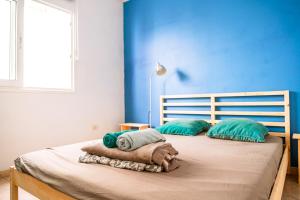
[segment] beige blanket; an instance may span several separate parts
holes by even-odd
[[[176,156],[178,153],[173,147],[170,143],[160,142],[149,144],[141,147],[135,150],[128,152],[123,151],[116,148],[108,148],[103,145],[102,140],[89,144],[83,147],[82,150],[90,154],[116,159],[127,161],[131,161],[148,164],[156,164],[163,167],[166,172],[176,169],[179,165],[178,161],[176,160]]]
[[[266,139],[266,143],[252,143],[213,139],[207,137],[202,135],[196,136],[178,136],[166,135],[167,141],[171,143],[180,154],[178,155],[181,160],[179,168],[168,173],[156,173],[138,172],[110,167],[105,165],[93,164],[83,164],[78,162],[78,158],[82,153],[81,148],[87,144],[87,142],[37,151],[20,156],[16,163],[19,169],[39,179],[53,187],[77,199],[86,200],[267,200],[275,179],[282,154],[282,143],[281,138],[269,136]]]

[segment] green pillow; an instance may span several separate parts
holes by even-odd
[[[259,123],[252,120],[246,119],[229,119],[220,122],[211,128],[207,133],[207,137],[226,139],[241,141],[256,142],[265,142],[265,137],[268,133],[268,129],[263,125]]]
[[[209,123],[203,120],[189,120],[185,119],[187,120],[176,120],[168,122],[156,129],[161,133],[164,134],[180,135],[193,136],[194,136],[200,133],[201,132],[206,131],[209,129],[210,125]]]

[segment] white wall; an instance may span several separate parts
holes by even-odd
[[[8,168],[16,157],[24,153],[43,148],[77,142],[101,137],[106,131],[115,130],[118,128],[118,124],[124,120],[123,51],[123,3],[119,0],[79,0],[79,42],[80,54],[76,69],[76,76],[75,83],[76,91],[71,93],[19,92],[6,92],[0,91],[0,171]],[[98,130],[92,130],[94,125],[98,125]]]

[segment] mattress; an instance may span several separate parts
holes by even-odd
[[[78,158],[83,152],[79,149],[88,142],[52,148],[45,149],[33,152],[20,156],[15,162],[17,169],[22,171],[77,199],[88,200],[104,199],[111,200],[131,200],[135,199],[152,200],[165,200],[169,199],[174,200],[197,200],[201,199],[210,200],[245,200],[268,199],[276,176],[282,155],[282,143],[280,138],[271,136],[267,136],[266,143],[253,143],[214,139],[209,138],[203,135],[197,136],[182,136],[166,135],[167,141],[171,143],[179,152],[179,158],[182,159],[180,168],[168,173],[159,173],[139,172],[115,168],[98,164],[84,164],[78,162]]]

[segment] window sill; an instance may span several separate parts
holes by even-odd
[[[51,94],[68,93],[75,93],[75,89],[64,89],[46,88],[29,88],[11,87],[6,87],[0,86],[0,93],[4,92],[13,93],[47,93]]]

